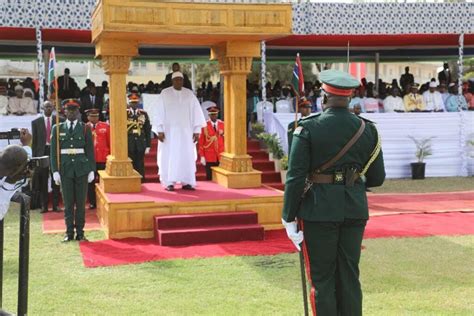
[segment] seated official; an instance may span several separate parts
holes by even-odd
[[[423,98],[419,93],[418,95],[418,90],[419,84],[416,83],[412,85],[410,89],[410,93],[406,94],[403,99],[404,101],[404,105],[406,113],[407,112],[420,112],[425,111],[425,105],[423,99]]]

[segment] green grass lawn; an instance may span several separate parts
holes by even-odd
[[[40,215],[36,211],[32,213],[30,255],[29,315],[194,315],[198,314],[215,315],[302,315],[301,293],[298,260],[297,254],[251,257],[235,257],[165,261],[115,267],[87,269],[83,265],[77,242],[60,244],[61,235],[42,235]],[[364,315],[473,315],[474,269],[473,265],[474,245],[473,236],[455,237],[412,238],[402,239],[375,239],[364,241],[366,248],[363,252],[361,267],[364,296]],[[18,206],[14,205],[7,216],[5,226],[4,293],[4,308],[16,313],[18,254]],[[87,235],[92,240],[104,239],[102,232],[92,232]]]

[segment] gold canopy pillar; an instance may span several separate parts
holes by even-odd
[[[251,159],[253,158],[247,154],[247,133],[246,118],[247,108],[246,83],[247,75],[251,72],[252,58],[260,55],[260,42],[251,42],[233,41],[212,47],[211,54],[211,59],[217,59],[220,67],[220,72],[223,76],[224,80],[224,91],[225,151],[222,153],[219,167],[213,167],[213,180],[222,185],[229,188],[248,188],[261,186],[261,172],[253,169]]]
[[[100,40],[96,47],[96,56],[100,56],[102,60],[102,65],[106,73],[109,77],[110,126],[111,148],[111,153],[107,158],[106,167],[105,171],[99,171],[100,177],[100,184],[105,192],[140,192],[141,188],[141,177],[139,173],[133,169],[131,160],[128,157],[128,147],[126,106],[126,76],[128,73],[131,58],[138,54],[137,44],[132,42]]]

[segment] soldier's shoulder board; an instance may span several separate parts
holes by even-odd
[[[294,130],[293,135],[299,135],[303,130],[304,129],[303,126],[299,126]]]

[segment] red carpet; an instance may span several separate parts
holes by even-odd
[[[464,192],[450,192],[411,194],[369,194],[368,197],[370,213],[371,216],[400,214],[413,213],[428,213],[468,211],[474,211],[474,191],[466,191]]]
[[[158,183],[146,183],[142,185],[142,191],[139,193],[106,193],[107,199],[111,202],[119,203],[122,202],[142,202],[153,201],[157,203],[182,202],[187,202],[207,200],[207,201],[216,200],[226,200],[241,199],[258,197],[279,196],[283,193],[274,189],[265,187],[248,189],[231,189],[225,188],[213,182],[205,181],[198,181],[197,186],[195,191],[189,191],[181,190],[180,185],[176,185],[176,192],[168,192]]]
[[[51,234],[54,233],[64,233],[66,229],[65,226],[64,216],[64,212],[49,212],[44,214],[43,215],[43,223],[42,227],[43,229],[43,233]],[[100,230],[101,226],[97,217],[95,210],[86,209],[86,220],[85,231],[96,230]]]
[[[141,239],[135,238],[120,240],[107,240],[95,242],[83,242],[79,244],[83,256],[84,266],[89,267],[111,266],[183,258],[195,258],[233,256],[274,255],[278,254],[295,252],[295,248],[287,238],[283,230],[265,232],[265,241],[247,241],[232,243],[227,243],[200,245],[185,247],[166,247],[157,245],[153,239]],[[437,235],[463,235],[474,234],[474,213],[459,213],[427,214],[412,214],[374,217],[369,221],[366,231],[365,238],[401,237],[421,237]]]

